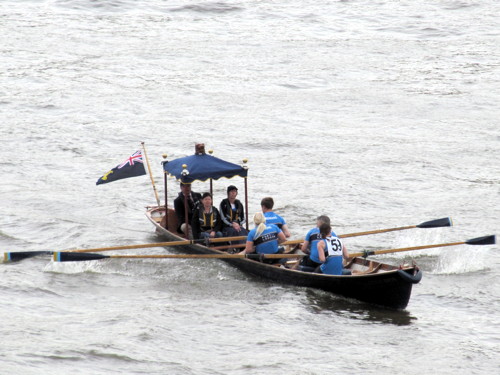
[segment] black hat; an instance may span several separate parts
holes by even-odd
[[[232,185],[230,185],[229,187],[228,185],[227,192],[228,193],[233,190],[238,190],[238,188],[236,186]]]

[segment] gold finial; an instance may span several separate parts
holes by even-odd
[[[249,168],[248,167],[247,164],[248,160],[249,159],[245,158],[241,161],[243,161],[243,166],[242,166],[245,170]]]
[[[212,155],[214,151],[211,149],[209,149],[208,152],[211,156]]]
[[[182,166],[183,169],[181,173],[184,177],[185,176],[189,175],[189,171],[187,170],[187,166],[188,165],[184,164]]]
[[[165,152],[163,155],[162,153],[163,160],[159,163],[162,164],[164,166],[168,163],[167,156],[167,155]],[[165,173],[167,172],[165,171],[164,171]]]

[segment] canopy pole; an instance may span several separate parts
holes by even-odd
[[[167,154],[162,155],[164,159],[162,162],[163,171],[164,175],[164,183],[165,203],[165,229],[169,230],[168,229],[169,227],[169,223],[168,202],[168,187],[167,180],[168,174],[166,170],[165,169],[165,164],[167,164],[168,163],[167,158]]]
[[[248,211],[248,193],[247,176],[244,177],[245,198],[245,213],[246,229],[248,232],[249,228]],[[246,164],[248,161],[249,160],[245,158],[244,160],[243,158],[243,164],[244,162],[243,168],[246,170],[248,170],[248,166]]]
[[[210,178],[210,193],[212,197],[213,200],[213,180],[214,179]],[[209,155],[212,156],[213,156],[212,153],[213,155],[213,150],[211,149],[209,150],[208,151]]]
[[[188,199],[190,199],[183,194],[184,199],[184,203],[185,223],[185,232],[184,234],[186,239],[189,239],[189,226],[188,207]],[[188,176],[189,172],[187,169],[187,165],[183,163],[182,168],[183,166],[182,177]],[[182,183],[182,179],[181,177],[181,181]]]
[[[154,192],[158,207],[160,206],[160,202],[159,198],[154,181],[154,179],[151,172],[151,169],[144,142],[141,142],[144,152],[144,154],[146,161],[148,169],[149,174],[153,188]]]

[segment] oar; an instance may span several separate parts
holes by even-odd
[[[396,231],[411,229],[418,228],[429,228],[448,227],[453,225],[452,220],[448,217],[444,218],[428,221],[424,222],[417,225],[399,227],[383,229],[361,232],[340,235],[339,238],[344,238],[360,236],[374,234]]]
[[[67,252],[78,252],[82,253],[89,252],[91,253],[96,252],[135,249],[161,247],[166,247],[188,245],[199,243],[205,243],[205,240],[183,240],[181,241],[174,241],[154,243],[133,245],[128,245],[107,247],[87,249],[69,250]],[[339,237],[343,238],[360,236],[415,228],[432,228],[450,226],[452,225],[450,218],[443,218],[422,223],[417,225],[393,228],[383,229],[340,235]],[[4,255],[3,262],[18,261],[40,255],[50,255],[54,253],[51,251],[27,251],[25,252],[5,252]],[[247,236],[237,236],[233,237],[226,237],[209,239],[210,244],[211,243],[245,240]],[[289,245],[303,243],[302,239],[298,240],[291,240],[284,243]]]
[[[304,257],[304,254],[163,254],[141,255],[107,255],[91,253],[59,252],[53,252],[53,260],[57,262],[82,261],[96,260],[113,258],[118,259],[228,259],[233,258],[266,259],[295,258]],[[375,255],[398,252],[440,247],[453,246],[465,244],[472,245],[488,245],[496,243],[496,237],[493,235],[471,239],[466,241],[440,244],[427,245],[395,249],[368,251],[357,253],[350,253],[348,257],[353,257]]]
[[[383,250],[367,251],[355,253],[350,253],[348,257],[360,257],[358,256],[366,257],[372,255],[376,255],[399,252],[419,250],[439,247],[443,247],[461,245],[465,244],[470,245],[490,245],[496,243],[496,237],[497,236],[493,235],[470,239],[462,242],[445,243],[430,245],[426,245],[411,247],[392,249]]]
[[[57,262],[82,261],[96,260],[113,258],[124,259],[230,259],[232,258],[265,259],[296,258],[304,257],[304,254],[162,254],[140,255],[107,255],[91,253],[59,252],[53,252],[53,260]]]
[[[358,232],[347,234],[342,234],[338,236],[341,238],[345,238],[361,236],[373,234],[377,234],[381,233],[404,230],[418,228],[428,228],[449,227],[453,225],[451,218],[447,217],[445,218],[437,219],[429,221],[424,222],[417,225],[405,226],[399,227],[374,230],[362,232]],[[232,241],[244,240],[248,237],[244,236],[237,236],[235,237],[227,237],[210,239],[210,243]],[[299,244],[303,242],[303,240],[290,240],[283,244]]]
[[[13,261],[19,261],[27,258],[34,257],[40,255],[51,255],[54,253],[51,251],[27,251],[25,252],[6,252],[4,253],[3,262],[5,263]]]
[[[163,247],[172,246],[187,245],[191,245],[197,243],[202,243],[206,240],[183,240],[181,241],[174,241],[154,243],[147,244],[127,245],[107,247],[87,249],[67,250],[67,252],[79,252],[83,253],[88,252],[97,252],[118,250],[137,249],[146,248]],[[40,255],[51,255],[55,252],[51,251],[26,251],[24,252],[5,252],[4,255],[3,262],[18,261]]]

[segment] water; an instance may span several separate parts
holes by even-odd
[[[318,214],[329,213],[339,234],[414,224],[451,215],[456,226],[352,238],[345,242],[351,251],[454,242],[500,232],[499,125],[500,50],[497,1],[420,1],[409,3],[390,1],[259,1],[130,1],[3,1],[0,5],[0,150],[1,192],[0,243],[2,251],[59,250],[157,242],[143,208],[156,202],[147,176],[96,186],[95,181],[145,142],[162,202],[161,153],[172,159],[193,153],[195,142],[204,142],[219,157],[238,163],[249,158],[250,213],[258,211],[261,197],[273,195],[278,212],[287,219],[294,239],[304,236]],[[499,366],[499,258],[497,246],[461,246],[401,253],[376,257],[394,265],[415,260],[424,272],[405,311],[390,311],[316,291],[274,284],[251,277],[221,262],[185,260],[149,261],[113,260],[56,265],[43,257],[0,266],[1,374],[241,374],[408,373],[473,374],[496,373]],[[213,184],[217,202],[230,182],[243,190],[243,182],[237,179]],[[170,203],[176,194],[174,180],[170,180]],[[199,183],[194,190],[203,191],[208,185]],[[166,250],[140,250],[145,254]]]

